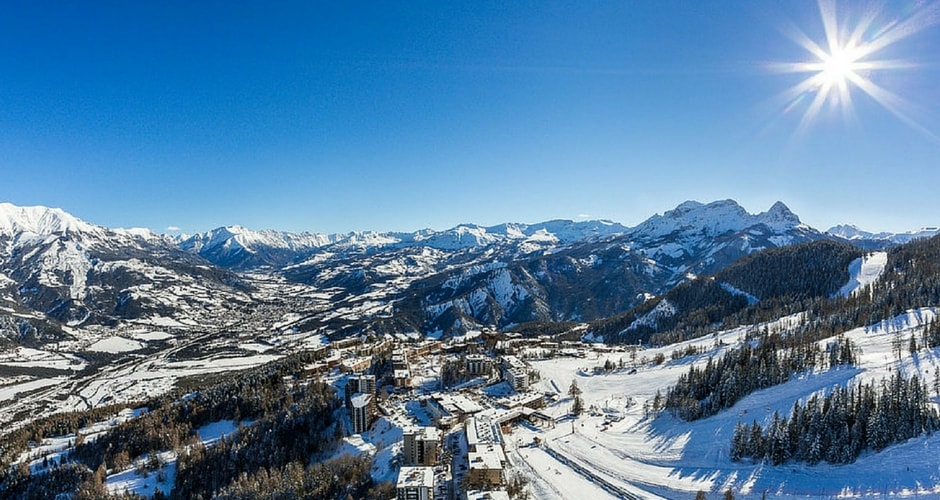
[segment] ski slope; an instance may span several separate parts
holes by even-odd
[[[867,451],[854,464],[844,465],[787,463],[779,466],[748,461],[732,462],[728,455],[733,429],[738,422],[767,424],[775,411],[787,416],[794,402],[837,386],[886,377],[898,369],[909,376],[915,373],[930,381],[940,365],[940,349],[922,350],[913,355],[905,349],[910,335],[919,335],[924,325],[938,315],[934,308],[912,310],[891,320],[845,333],[861,350],[858,365],[802,374],[788,383],[752,393],[727,410],[695,422],[683,422],[666,413],[650,419],[644,413],[644,403],[651,401],[657,390],[664,391],[691,365],[701,365],[743,342],[749,329],[744,327],[662,348],[639,352],[635,374],[626,353],[615,353],[588,358],[559,358],[532,362],[543,375],[535,390],[555,393],[555,387],[568,388],[574,379],[582,390],[587,412],[577,419],[560,421],[551,429],[517,426],[507,438],[514,461],[524,458],[523,469],[532,474],[531,485],[538,498],[613,498],[628,496],[601,488],[597,478],[639,498],[691,498],[701,489],[712,497],[731,488],[737,498],[860,498],[880,496],[913,497],[940,497],[940,435],[918,437],[876,453]],[[647,362],[660,352],[668,358],[673,351],[690,345],[706,347],[708,352],[652,366]],[[617,363],[622,355],[628,368],[591,376],[593,366],[603,365],[607,358]],[[560,418],[569,411],[572,399],[566,396],[542,411]],[[798,324],[798,314],[760,328]],[[905,347],[899,358],[892,346],[901,338]],[[530,446],[536,436],[545,443],[540,447]],[[618,422],[607,417],[614,413],[624,417]],[[585,483],[594,484],[595,490],[586,489]]]

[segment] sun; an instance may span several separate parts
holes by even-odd
[[[837,86],[847,85],[848,81],[860,78],[857,72],[865,67],[864,62],[859,61],[857,56],[852,50],[838,46],[832,53],[825,55],[819,64],[819,78],[824,85]]]
[[[879,57],[889,47],[937,22],[940,6],[935,2],[923,3],[920,9],[906,11],[902,17],[891,17],[880,11],[871,10],[859,13],[842,11],[841,19],[834,0],[817,0],[824,33],[824,40],[816,41],[799,28],[793,27],[786,34],[810,54],[809,60],[789,63],[774,63],[769,66],[772,71],[787,73],[804,73],[806,77],[780,95],[784,113],[803,111],[798,130],[804,130],[827,108],[840,111],[846,117],[854,115],[853,93],[869,97],[907,124],[932,137],[937,137],[910,118],[913,105],[895,93],[877,84],[874,77],[882,72],[916,67],[912,61]],[[853,19],[846,21],[850,14],[857,14]]]

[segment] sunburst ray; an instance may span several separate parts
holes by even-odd
[[[859,90],[906,124],[938,141],[938,136],[912,118],[915,106],[897,94],[875,83],[871,78],[880,72],[913,68],[917,65],[909,60],[891,58],[877,59],[872,56],[940,21],[940,3],[922,3],[902,17],[884,21],[881,10],[871,9],[858,14],[855,24],[850,24],[841,17],[834,0],[818,0],[818,10],[823,29],[823,40],[816,41],[804,31],[791,24],[785,33],[813,58],[809,61],[774,63],[767,65],[771,71],[809,75],[777,96],[783,103],[781,107],[784,113],[802,112],[796,132],[805,132],[827,107],[848,119],[854,115],[854,90]]]

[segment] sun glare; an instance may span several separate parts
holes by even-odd
[[[877,59],[879,52],[937,22],[939,12],[938,3],[924,3],[921,9],[909,12],[902,18],[884,19],[880,11],[863,12],[855,22],[844,22],[850,12],[843,12],[842,20],[837,14],[835,1],[831,0],[819,0],[818,4],[825,40],[818,42],[798,28],[794,28],[787,34],[811,55],[810,61],[770,64],[772,70],[787,73],[806,73],[807,77],[781,94],[785,114],[803,109],[798,131],[804,130],[817,118],[824,107],[839,110],[846,117],[854,116],[852,93],[858,91],[872,99],[907,124],[935,139],[936,135],[914,121],[910,116],[913,105],[898,95],[875,83],[873,78],[878,72],[914,67],[913,62],[896,59]]]
[[[861,69],[863,64],[857,60],[850,50],[838,46],[831,54],[827,54],[820,63],[820,71],[819,75],[824,84],[831,85],[845,85],[847,81],[853,78],[858,78],[856,71]]]

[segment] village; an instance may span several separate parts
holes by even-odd
[[[325,375],[344,396],[351,442],[359,436],[378,433],[400,439],[400,444],[391,448],[400,451],[390,460],[393,468],[397,468],[397,498],[403,500],[473,500],[484,499],[499,500],[513,498],[524,489],[524,479],[514,471],[506,449],[507,439],[515,426],[524,426],[530,430],[553,428],[573,415],[552,416],[540,410],[568,395],[569,387],[559,387],[552,381],[553,391],[538,391],[533,387],[541,375],[526,359],[564,356],[582,358],[614,353],[636,360],[636,347],[614,347],[577,341],[558,341],[547,336],[530,338],[487,330],[445,342],[434,340],[417,340],[406,337],[374,340],[355,338],[344,339],[324,346],[324,358],[308,367],[308,373]]]

